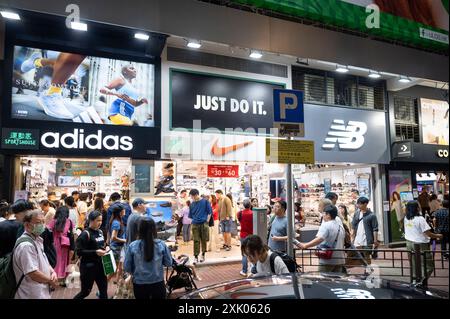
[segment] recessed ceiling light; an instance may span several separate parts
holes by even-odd
[[[376,79],[380,78],[381,76],[379,72],[374,71],[370,71],[368,76],[371,78]]]
[[[146,41],[149,40],[149,35],[144,33],[135,33],[134,37],[137,39]]]
[[[3,18],[14,20],[20,20],[20,16],[16,13],[8,11],[1,11],[0,14],[1,14]]]
[[[254,51],[252,50],[249,56],[249,57],[254,59],[258,59],[262,58],[263,54],[262,53],[258,51]]]
[[[408,77],[404,76],[400,76],[400,77],[398,81],[402,83],[407,83],[411,82],[411,79]]]
[[[197,49],[201,48],[202,45],[201,45],[200,41],[193,40],[189,40],[187,44],[187,47],[195,49]]]
[[[349,70],[347,66],[341,66],[337,65],[336,68],[336,72],[342,73],[346,73],[350,71]]]
[[[86,23],[78,22],[71,22],[71,28],[75,30],[82,31],[87,31],[88,27]]]

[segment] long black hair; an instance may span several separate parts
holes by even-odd
[[[55,230],[59,232],[63,232],[65,227],[66,222],[69,217],[69,209],[65,206],[61,206],[63,207],[59,207],[56,211],[54,218],[56,220],[55,225]]]
[[[138,238],[143,241],[140,243],[143,244],[144,260],[148,262],[152,261],[154,256],[154,242],[157,235],[156,225],[153,219],[149,217],[144,217],[140,219],[138,227]]]
[[[343,216],[345,221],[348,221],[348,217],[349,215],[347,207],[343,204],[341,204],[340,203],[339,208],[343,208],[344,212]]]
[[[112,207],[112,211],[111,218],[109,222],[109,229],[111,229],[111,226],[114,220],[118,220],[120,222],[121,230],[123,229],[123,221],[121,215],[120,217],[121,212],[125,209],[122,205],[119,204]]]
[[[420,216],[420,207],[418,202],[416,201],[409,201],[406,205],[406,218],[409,220],[411,220],[418,216]]]

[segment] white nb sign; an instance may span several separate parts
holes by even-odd
[[[338,145],[339,149],[346,150],[358,150],[363,146],[365,141],[364,136],[366,133],[368,128],[366,122],[350,121],[345,126],[345,120],[335,119],[332,124],[326,138],[325,137],[325,142],[322,146],[323,149],[330,150],[334,149]]]

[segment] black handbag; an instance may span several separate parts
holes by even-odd
[[[67,235],[69,237],[70,243],[69,249],[70,251],[74,251],[75,249],[75,242],[73,230],[73,225],[71,220],[69,218],[70,223],[70,227],[68,232]]]
[[[51,231],[46,228],[44,232],[40,235],[43,240],[44,252],[47,257],[48,260],[51,267],[54,268],[56,265],[57,261],[56,250],[54,246],[53,235]]]

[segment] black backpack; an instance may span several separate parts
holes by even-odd
[[[283,252],[277,251],[272,251],[272,253],[270,256],[270,262],[271,272],[275,274],[275,267],[274,262],[275,264],[275,258],[278,256],[282,259],[291,274],[292,273],[299,272],[301,267],[299,266],[294,258]]]

